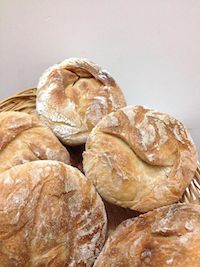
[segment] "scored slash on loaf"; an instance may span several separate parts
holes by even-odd
[[[166,114],[162,113],[140,106],[128,106],[106,116],[98,123],[89,136],[86,145],[86,150],[83,155],[83,165],[85,174],[94,184],[101,196],[111,203],[127,208],[143,212],[162,206],[177,202],[181,197],[184,191],[191,181],[197,167],[197,154],[195,146],[182,123]]]
[[[77,145],[84,144],[91,130],[105,115],[126,105],[125,99],[121,90],[114,80],[107,72],[103,70],[96,64],[88,60],[84,59],[71,58],[53,66],[46,71],[41,77],[37,88],[36,109],[42,121],[51,128],[57,137],[66,145]]]

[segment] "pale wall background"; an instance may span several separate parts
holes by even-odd
[[[143,104],[169,113],[182,120],[190,130],[200,150],[200,21],[200,0],[85,0],[0,0],[0,100],[20,90],[35,86],[41,73],[49,66],[68,57],[87,57],[98,63],[112,74],[124,90],[129,104]]]

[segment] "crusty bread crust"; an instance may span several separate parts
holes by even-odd
[[[109,202],[124,207],[143,212],[151,210],[155,208],[174,203],[180,199],[185,189],[189,184],[195,172],[197,165],[197,154],[195,146],[182,123],[166,114],[139,106],[129,106],[111,113],[103,118],[92,131],[86,144],[86,150],[83,155],[83,161],[84,171],[88,179],[93,182],[101,196]]]
[[[109,238],[106,243],[94,266],[95,267],[109,267],[113,266],[122,267],[140,267],[144,266],[153,267],[167,267],[171,266],[176,267],[200,267],[200,205],[184,204],[175,204],[170,206],[159,208],[133,219],[129,219],[122,223],[113,234]]]
[[[125,99],[121,90],[114,80],[109,74],[94,63],[85,59],[71,58],[64,61],[49,68],[41,77],[37,88],[36,109],[42,121],[49,126],[60,140],[67,145],[79,145],[85,143],[89,133],[94,126],[99,122],[103,116],[126,105]]]
[[[82,173],[75,168],[57,161],[44,161],[31,162],[16,166],[0,174],[0,201],[1,205],[0,214],[0,267],[11,267],[49,266],[54,267],[63,266],[76,267],[91,266],[102,248],[105,239],[106,229],[106,216],[104,206],[100,197],[96,192],[93,186],[85,177]]]
[[[22,164],[28,162],[41,159],[42,160],[56,160],[61,161],[67,164],[70,162],[70,157],[67,149],[63,146],[50,129],[41,124],[35,115],[31,115],[21,112],[17,112],[10,111],[6,112],[1,112],[0,115],[0,173],[16,165]]]

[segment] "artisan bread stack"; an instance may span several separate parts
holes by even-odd
[[[200,206],[192,204],[177,204],[194,176],[197,165],[197,152],[194,144],[184,125],[176,119],[166,114],[141,106],[127,106],[122,91],[111,76],[94,63],[84,59],[71,58],[49,68],[40,78],[37,90],[36,103],[36,111],[31,114],[11,111],[0,113],[0,267],[29,266],[73,267],[78,266],[112,267],[151,266],[200,266]]]

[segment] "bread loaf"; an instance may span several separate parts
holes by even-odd
[[[44,161],[31,162],[16,166],[0,174],[0,267],[28,267],[32,266],[36,267],[47,266],[55,267],[68,266],[87,267],[92,266],[104,243],[106,231],[106,216],[104,206],[101,199],[90,182],[77,169],[63,163],[56,161]]]
[[[86,144],[86,150],[83,155],[83,165],[86,176],[93,182],[101,196],[109,202],[124,207],[143,212],[159,207],[177,202],[181,197],[185,189],[189,184],[194,175],[197,165],[197,154],[195,146],[183,124],[169,115],[139,106],[134,107],[128,106],[106,116],[100,121],[92,131]]]
[[[160,208],[133,219],[129,219],[122,223],[113,234],[109,238],[95,264],[94,267],[140,267],[144,266],[159,267],[200,267],[200,206],[190,204],[186,205],[182,204],[176,204],[174,205]]]
[[[0,173],[16,165],[22,164],[28,162],[40,159],[44,159],[57,160],[66,163],[70,163],[70,157],[68,152],[66,149],[48,128],[43,126],[33,114],[33,116],[22,112],[17,112],[9,111],[7,112],[1,112],[0,115]]]
[[[66,145],[77,145],[84,144],[91,130],[101,119],[105,115],[126,105],[125,99],[121,90],[112,77],[108,73],[92,62],[84,59],[71,58],[53,66],[46,71],[41,77],[37,88],[36,109],[42,121],[51,128],[57,137]]]

